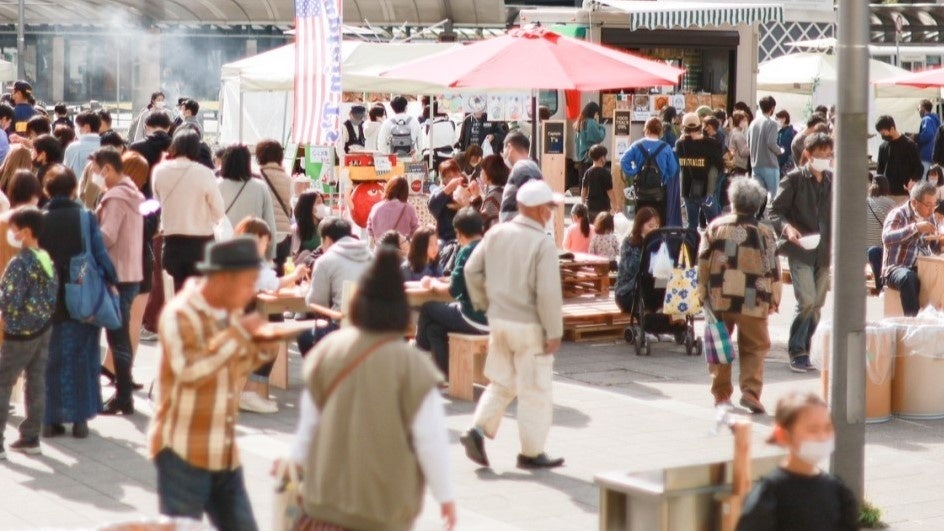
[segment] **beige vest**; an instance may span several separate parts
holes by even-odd
[[[308,388],[320,413],[320,420],[310,447],[305,472],[305,511],[312,518],[359,530],[407,530],[420,512],[425,484],[420,467],[412,448],[411,427],[415,415],[424,398],[443,377],[428,357],[399,339],[380,347],[340,384],[326,403],[325,392],[335,377],[367,348],[390,335],[371,333],[351,327],[338,331],[322,340],[305,362],[305,374]]]

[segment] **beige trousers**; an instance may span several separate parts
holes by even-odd
[[[552,420],[553,408],[551,386],[554,356],[544,353],[544,332],[539,325],[519,323],[489,319],[490,335],[488,353],[484,368],[484,374],[490,381],[477,406],[474,417],[474,424],[483,430],[489,438],[494,438],[507,408],[514,399],[518,398],[517,417],[522,455],[529,457],[535,457],[543,452]]]
[[[737,330],[737,356],[740,367],[740,389],[743,394],[753,394],[754,398],[759,399],[763,389],[764,361],[771,347],[767,318],[752,317],[730,312],[722,312],[717,315],[725,324],[732,337],[735,329]],[[709,372],[712,378],[711,391],[716,401],[729,400],[733,393],[732,378],[732,366],[728,364],[709,365]]]

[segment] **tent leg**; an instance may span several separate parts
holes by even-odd
[[[287,118],[288,96],[289,92],[285,92],[283,100],[283,123],[282,140],[284,145],[288,142],[287,131]]]
[[[539,154],[538,146],[539,136],[539,122],[540,118],[538,114],[537,95],[537,90],[532,90],[531,106],[532,114],[532,139],[531,143],[532,159],[538,162]]]
[[[238,143],[242,143],[243,139],[244,121],[244,92],[240,89],[239,98],[239,115],[238,138]]]
[[[429,151],[428,156],[428,165],[429,163],[428,175],[433,170],[435,161],[434,156],[434,151],[432,147],[433,141],[432,134],[433,130],[432,123],[435,119],[434,111],[436,108],[436,96],[431,94],[430,103],[429,132],[428,138],[429,138],[427,147]]]

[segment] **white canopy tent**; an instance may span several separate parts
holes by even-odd
[[[221,72],[220,131],[220,143],[239,142],[253,144],[263,138],[287,139],[291,125],[294,85],[295,45],[291,44],[261,54],[224,65]],[[345,92],[423,94],[444,92],[441,87],[420,82],[379,77],[380,73],[400,64],[440,52],[459,45],[447,43],[372,43],[356,41],[344,41],[342,48],[342,85]]]
[[[799,130],[817,105],[836,105],[839,87],[837,56],[827,53],[802,52],[779,57],[760,64],[757,79],[758,98],[769,95],[776,99],[778,109],[785,109],[790,113],[792,122]],[[888,114],[895,118],[898,129],[904,132],[917,131],[920,120],[916,110],[920,99],[936,100],[940,95],[939,89],[921,89],[899,86],[870,84],[871,100],[869,119],[870,128],[879,115]],[[874,82],[906,74],[906,70],[875,60],[870,60],[870,82]],[[877,136],[869,141],[869,153],[876,154],[880,141]]]

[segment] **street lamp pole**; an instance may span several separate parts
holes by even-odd
[[[18,79],[25,79],[25,0],[18,0],[18,7],[17,40],[17,65]]]
[[[836,144],[836,170],[833,185],[833,214],[832,243],[834,295],[830,396],[836,430],[836,450],[831,461],[831,469],[861,500],[864,492],[865,396],[866,363],[865,350],[865,278],[860,257],[865,241],[863,220],[866,213],[866,191],[863,180],[868,170],[866,145],[867,141],[869,93],[869,4],[860,0],[839,0],[837,32],[838,78],[843,80],[838,89]]]

